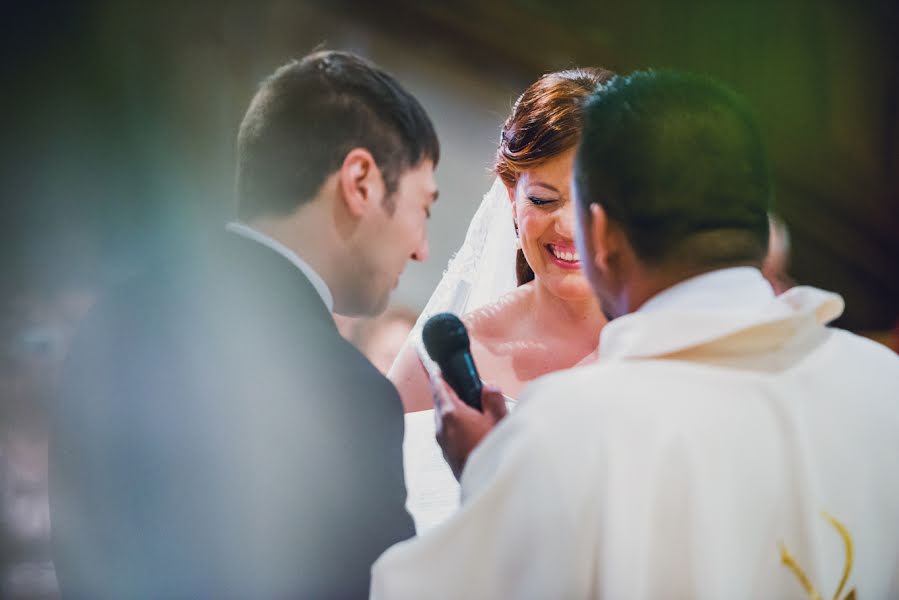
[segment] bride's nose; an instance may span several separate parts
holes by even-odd
[[[555,226],[558,234],[568,238],[573,238],[574,230],[574,219],[573,202],[567,202],[557,214],[557,218]]]

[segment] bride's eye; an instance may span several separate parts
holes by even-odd
[[[555,200],[544,199],[534,196],[528,196],[528,200],[535,206],[542,206],[554,203]]]

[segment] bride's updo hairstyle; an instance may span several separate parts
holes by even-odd
[[[545,74],[527,88],[514,104],[512,111],[503,126],[494,170],[508,188],[515,188],[520,173],[548,159],[555,157],[572,148],[578,143],[582,128],[582,103],[598,85],[605,83],[615,76],[613,72],[600,68],[580,68]],[[519,286],[534,279],[534,274],[527,262],[523,253],[519,248],[516,258],[516,273]]]

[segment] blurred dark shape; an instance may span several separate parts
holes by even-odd
[[[891,329],[877,330],[864,330],[857,332],[861,335],[884,345],[899,354],[899,319]]]

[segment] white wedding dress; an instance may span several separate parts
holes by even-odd
[[[422,344],[421,334],[424,323],[436,313],[450,312],[461,316],[495,301],[517,287],[515,271],[516,246],[512,212],[507,190],[498,177],[471,220],[465,239],[459,250],[450,260],[442,278],[411,331],[400,353],[404,353],[410,345],[414,347],[430,375],[435,377],[440,370],[429,358]],[[459,506],[459,486],[443,458],[441,450],[435,439],[436,417],[434,409],[405,414],[404,465],[407,489],[407,507],[414,520],[418,535],[445,521]],[[516,402],[507,396],[507,407],[512,408]]]

